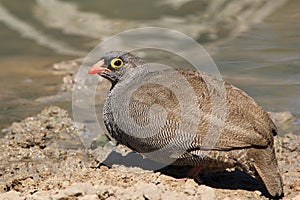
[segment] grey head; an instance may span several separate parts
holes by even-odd
[[[103,77],[107,79],[112,82],[112,86],[113,88],[115,84],[119,82],[119,81],[126,73],[131,71],[138,67],[142,67],[144,65],[144,61],[130,53],[126,52],[118,51],[113,51],[106,53],[100,60],[89,69],[88,73],[91,74],[98,74]]]

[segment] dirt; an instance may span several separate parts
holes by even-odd
[[[111,160],[111,165],[107,166],[103,165],[91,154],[91,149],[84,148],[78,135],[82,134],[85,130],[76,128],[67,111],[57,107],[52,106],[45,109],[36,116],[29,117],[20,122],[15,122],[8,128],[4,130],[5,136],[0,139],[0,192],[0,199],[58,199],[62,200],[73,199],[199,199],[269,199],[262,184],[248,177],[240,171],[212,173],[203,176],[204,184],[199,183],[195,180],[186,178],[177,179],[180,174],[180,169],[171,166],[155,171],[145,169],[141,166],[135,165],[127,166],[115,160]],[[300,199],[300,136],[292,133],[288,133],[281,137],[276,137],[276,151],[280,169],[284,180],[285,199]],[[120,155],[120,157],[129,157],[128,149],[122,146],[116,147],[128,153],[125,156]]]

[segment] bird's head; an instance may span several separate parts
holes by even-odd
[[[91,74],[98,74],[103,77],[111,81],[111,82],[114,86],[122,77],[125,73],[139,66],[142,66],[144,63],[141,59],[131,54],[132,53],[117,51],[113,51],[106,53],[100,60],[89,69],[88,73]]]

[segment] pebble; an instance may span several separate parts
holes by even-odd
[[[199,194],[200,192],[201,199],[210,200],[214,200],[216,199],[216,195],[214,189],[210,187],[204,185],[200,185],[202,186],[199,186],[198,191]]]
[[[52,200],[51,194],[49,192],[45,191],[40,191],[35,193],[32,195],[27,195],[26,199],[29,200]]]
[[[256,190],[255,190],[255,192],[259,197],[262,193],[263,192]]]
[[[292,198],[292,200],[300,200],[300,194]]]
[[[2,194],[0,194],[0,199],[3,200],[23,200],[26,198],[22,197],[24,198],[21,197],[19,192],[14,191],[10,191]]]

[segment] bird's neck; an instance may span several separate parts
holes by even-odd
[[[134,84],[135,82],[139,82],[139,80],[141,80],[146,76],[149,71],[148,67],[145,65],[141,66],[138,67],[134,68],[133,68],[129,70],[119,79],[115,81],[111,81],[112,85],[111,90],[116,86],[123,86],[129,84]]]

